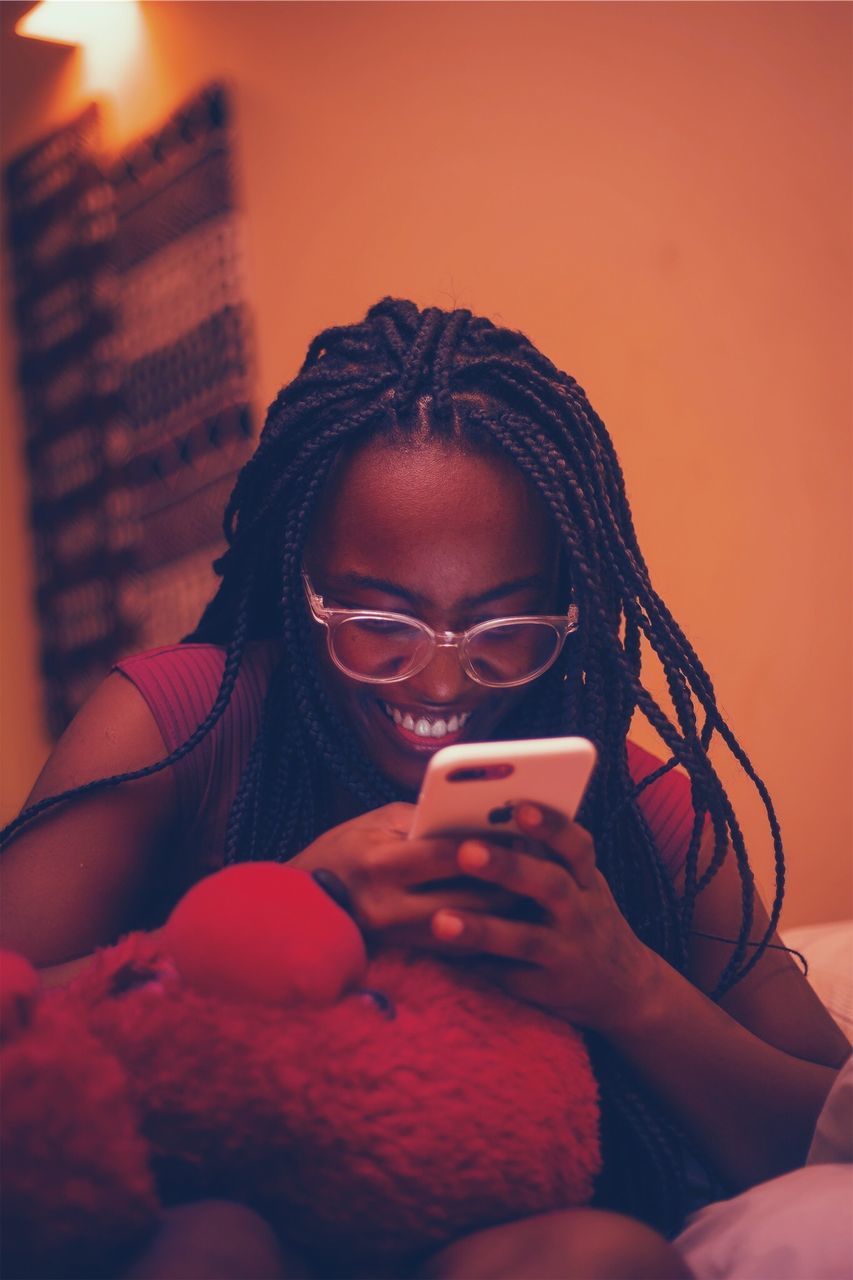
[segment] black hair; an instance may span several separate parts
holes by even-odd
[[[620,465],[608,433],[575,380],[555,367],[527,338],[459,308],[449,312],[386,297],[360,323],[327,329],[312,341],[301,369],[270,407],[256,452],[239,475],[223,519],[228,549],[214,566],[223,581],[188,640],[228,647],[221,686],[209,715],[186,742],[154,765],[42,800],[7,828],[3,838],[58,800],[147,775],[180,760],[211,730],[229,702],[247,641],[279,638],[284,654],[270,681],[261,723],[229,815],[226,859],[291,858],[327,827],[331,787],[343,789],[362,812],[401,796],[373,766],[331,704],[314,657],[300,574],[312,513],[337,456],[382,433],[398,443],[436,437],[466,448],[500,452],[524,473],[551,514],[581,622],[554,668],[532,684],[500,729],[505,738],[580,733],[595,742],[600,761],[579,818],[594,836],[597,858],[619,907],[638,936],[680,972],[685,970],[695,902],[732,850],[742,884],[742,922],[713,996],[717,999],[748,972],[769,944],[781,910],[785,870],[779,827],[768,792],[717,707],[711,680],[684,634],[653,587],[635,532]],[[588,1036],[601,1088],[605,1167],[596,1200],[676,1230],[686,1207],[685,1137],[675,1121],[601,1038]],[[719,736],[754,783],[766,808],[776,853],[776,890],[768,927],[758,944],[751,943],[754,885],[742,834],[731,803],[707,753],[713,735]],[[678,764],[689,776],[695,819],[687,853],[685,892],[678,900],[637,800],[643,789]],[[668,750],[669,760],[637,786],[629,773],[626,738],[636,708],[649,720]],[[672,706],[668,713],[640,679],[644,642],[663,667]],[[713,856],[701,876],[698,871],[699,844],[707,819],[714,832]]]

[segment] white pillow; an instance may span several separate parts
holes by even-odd
[[[713,1203],[693,1214],[674,1243],[691,1270],[694,1280],[850,1280],[853,1275],[853,1163],[853,1124],[850,1117],[853,1094],[853,1058],[849,1059],[839,1074],[819,1118],[807,1166],[754,1187],[730,1199]]]
[[[710,1204],[690,1217],[685,1228],[674,1242],[697,1280],[851,1280],[853,1276],[853,1163],[853,1061],[851,1057],[841,1070],[818,1119],[806,1167],[758,1185],[730,1199]],[[853,920],[824,925],[802,926],[785,931],[783,941],[804,954],[809,963],[809,982],[849,1039],[853,1033]]]
[[[853,1162],[853,1057],[849,1057],[839,1073],[827,1097],[818,1119],[806,1161],[809,1165],[836,1162]],[[851,1275],[853,1275],[853,1255],[851,1255]],[[853,1200],[851,1200],[851,1217],[853,1220]]]
[[[786,945],[794,948],[804,955],[809,964],[808,980],[825,1006],[849,1039],[853,1038],[853,920],[843,920],[837,922],[799,926],[784,931],[782,940]]]
[[[753,1187],[731,1199],[708,1205],[690,1217],[687,1227],[674,1241],[696,1280],[850,1280],[853,1273],[853,1164],[814,1164]]]

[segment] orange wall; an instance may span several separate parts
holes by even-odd
[[[211,76],[230,79],[237,107],[250,295],[257,322],[259,400],[265,401],[295,372],[309,337],[324,324],[355,318],[383,293],[405,294],[424,304],[463,304],[525,331],[586,387],[621,451],[640,535],[658,587],[702,655],[716,683],[721,707],[777,799],[790,860],[787,924],[836,918],[851,912],[851,359],[851,9],[834,3],[648,4],[389,4],[171,3],[144,4],[147,43],[111,110],[111,141],[117,145],[147,129]],[[4,433],[4,469],[14,497],[4,510],[3,650],[4,814],[18,803],[46,748],[34,719],[36,699],[15,412]],[[4,157],[71,112],[85,94],[78,58],[34,43],[10,58],[7,39]],[[771,884],[770,847],[751,790],[724,754],[718,761],[746,830],[761,885]],[[3,408],[11,394],[4,370]]]

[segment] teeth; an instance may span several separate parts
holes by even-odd
[[[399,709],[386,703],[382,703],[383,709],[396,725],[425,738],[444,738],[448,733],[452,734],[461,729],[470,717],[470,713],[459,715],[453,715],[446,720],[440,718],[434,721],[425,716],[421,716],[416,721],[410,713],[402,713]]]

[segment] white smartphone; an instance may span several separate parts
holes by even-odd
[[[539,803],[574,819],[596,762],[596,749],[590,741],[581,737],[554,738],[461,744],[442,748],[430,760],[421,789],[409,838],[501,833],[515,837],[521,833],[514,820],[515,805],[523,801]]]

